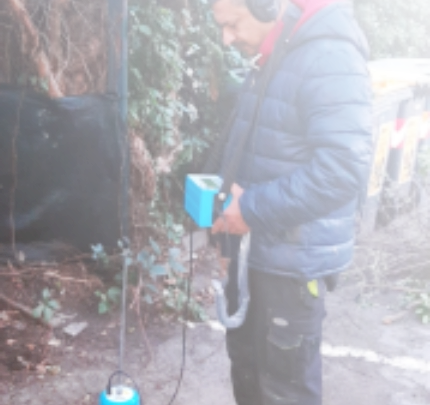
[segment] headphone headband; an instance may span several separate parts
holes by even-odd
[[[273,21],[277,19],[281,10],[281,0],[246,0],[246,4],[249,10],[254,17],[259,21],[265,23]]]

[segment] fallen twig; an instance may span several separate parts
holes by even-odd
[[[80,279],[72,277],[62,276],[53,271],[49,271],[44,273],[43,272],[43,276],[48,277],[55,278],[62,281],[69,282],[87,284],[101,284],[100,280],[92,279],[94,280],[88,279]]]
[[[35,318],[31,309],[28,307],[9,298],[2,293],[0,293],[0,301],[2,301],[13,308],[20,311],[22,313],[33,320],[37,321],[43,325],[48,327],[51,328],[52,324],[48,321],[47,321],[42,318]]]
[[[141,270],[139,268],[139,281],[137,286],[134,292],[134,298],[130,306],[130,307],[135,309],[139,325],[140,332],[146,348],[147,348],[150,359],[150,362],[152,362],[154,358],[153,352],[142,320],[141,313],[141,293],[143,286],[143,282]]]
[[[396,314],[385,317],[382,321],[384,324],[389,325],[393,323],[401,320],[409,314],[410,310],[417,308],[420,304],[419,302],[413,302],[404,310]]]
[[[397,291],[405,292],[407,293],[414,294],[429,293],[428,289],[419,289],[400,286],[388,285],[379,285],[367,284],[363,287],[366,288],[383,289]]]

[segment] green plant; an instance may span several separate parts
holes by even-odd
[[[180,255],[181,253],[178,248],[169,248],[166,261],[159,246],[153,239],[150,239],[150,247],[140,252],[137,256],[135,261],[140,266],[142,271],[140,283],[142,288],[142,292],[143,300],[151,306],[154,302],[161,301],[164,307],[169,310],[180,316],[183,314],[188,301],[188,316],[193,319],[198,321],[202,321],[206,319],[206,314],[204,309],[191,295],[188,300],[188,279],[186,276],[187,270],[182,264]],[[157,284],[156,281],[162,281]]]
[[[150,1],[143,6],[137,3],[131,6],[130,53],[130,60],[131,64],[130,73],[131,86],[130,119],[135,124],[145,123],[145,128],[155,147],[160,147],[164,144],[174,143],[173,134],[175,127],[175,115],[182,112],[184,105],[173,96],[178,92],[182,85],[182,77],[184,73],[185,65],[180,52],[180,45],[177,39],[178,35],[175,23],[175,15],[172,10],[161,7],[154,1]],[[155,139],[156,134],[161,138]]]
[[[190,318],[197,320],[202,320],[206,319],[204,308],[196,301],[192,297],[188,297],[188,281],[184,276],[187,270],[180,261],[180,250],[177,248],[169,248],[168,253],[167,262],[161,265],[155,263],[156,257],[161,257],[162,253],[160,248],[156,242],[150,239],[152,253],[147,250],[142,250],[137,256],[137,261],[144,273],[147,277],[143,277],[142,287],[143,299],[147,304],[151,304],[160,299],[166,309],[172,310],[174,313],[182,315],[186,309]],[[162,277],[162,283],[157,285],[153,282]]]
[[[216,140],[222,120],[216,100],[224,90],[237,84],[248,65],[232,48],[227,50],[221,45],[219,31],[213,20],[206,0],[190,0],[186,2],[162,2],[155,0],[142,1],[132,0],[130,4],[130,65],[129,78],[130,82],[129,119],[134,132],[143,136],[150,160],[155,168],[156,176],[155,194],[147,207],[150,215],[148,223],[159,232],[163,231],[171,242],[178,243],[183,233],[182,198],[183,177],[188,172],[198,170],[210,145]]]
[[[104,292],[99,290],[94,293],[99,298],[98,307],[98,314],[105,314],[111,312],[115,308],[116,308],[119,303],[121,294],[121,290],[117,287],[110,287]]]
[[[418,306],[415,310],[415,312],[418,316],[423,324],[427,324],[430,323],[430,292],[426,293],[421,293],[417,296],[414,298],[419,302]]]
[[[166,286],[163,290],[163,300],[166,308],[173,312],[182,316],[186,307],[188,296],[187,298],[188,280],[181,277],[173,276],[166,282]],[[191,297],[188,304],[187,314],[188,318],[198,321],[206,321],[208,317],[204,307]]]
[[[423,324],[430,324],[430,287],[429,283],[423,280],[409,279],[406,284],[409,292],[406,296],[406,307],[414,309],[415,313]]]
[[[405,58],[409,57],[422,58],[430,57],[430,45],[428,39],[430,34],[430,30],[428,22],[430,17],[430,7],[428,7],[428,0],[416,0],[412,2],[408,2],[403,0],[354,0],[357,16],[370,43],[372,58]]]
[[[128,247],[127,243],[120,241],[118,245],[121,251],[122,264],[130,269],[128,282],[134,291],[138,291],[138,295],[143,303],[151,306],[156,303],[160,303],[163,310],[168,310],[180,316],[184,313],[186,301],[188,301],[188,314],[193,320],[201,321],[206,319],[205,310],[193,297],[187,298],[188,287],[187,270],[183,265],[181,259],[181,251],[177,248],[171,248],[164,251],[156,241],[150,238],[148,246],[136,253]],[[98,311],[101,315],[111,311],[118,305],[121,292],[118,287],[114,286],[105,291],[96,291],[95,295],[99,298]],[[98,244],[97,253],[95,260],[100,256],[104,258],[106,254],[103,247]],[[115,280],[119,285],[122,281],[122,271],[118,271]]]
[[[430,147],[428,146],[425,148],[421,149],[421,150],[418,156],[418,166],[417,168],[418,174],[423,180],[428,181],[430,177]]]
[[[180,253],[179,249],[173,248],[169,250],[169,266],[172,270],[169,278],[166,279],[164,285],[162,294],[165,307],[171,311],[182,316],[186,309],[188,317],[197,321],[204,321],[208,318],[204,307],[197,302],[192,295],[188,299],[188,287],[189,279],[184,276],[187,270],[183,266],[180,261]],[[188,301],[188,309],[186,307]]]
[[[41,299],[38,304],[33,310],[33,316],[38,319],[42,319],[48,323],[53,317],[56,311],[58,311],[61,307],[58,301],[52,298],[51,292],[48,288],[44,288],[41,295]]]
[[[43,92],[44,93],[48,93],[49,89],[49,86],[47,81],[45,78],[41,78],[37,76],[34,76],[23,73],[17,77],[17,83],[22,86],[30,85],[33,88],[37,91]]]
[[[105,267],[109,265],[109,257],[107,253],[105,252],[104,247],[100,244],[96,244],[98,245],[91,245],[92,253],[92,259],[101,264]]]

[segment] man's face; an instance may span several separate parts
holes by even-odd
[[[266,36],[275,23],[262,23],[255,19],[246,6],[234,4],[231,0],[218,0],[213,6],[213,12],[215,20],[222,30],[223,42],[226,46],[232,45],[238,49],[243,54],[247,56],[255,56],[258,52],[261,45]]]

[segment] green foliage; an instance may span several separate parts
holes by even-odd
[[[41,78],[36,76],[30,75],[26,72],[27,73],[23,73],[17,77],[17,84],[23,86],[29,86],[36,90],[37,91],[39,91],[43,93],[48,93],[49,91],[49,86],[47,81],[45,78]]]
[[[188,299],[187,297],[188,283],[186,275],[188,271],[182,264],[180,256],[180,250],[177,248],[170,248],[167,257],[167,261],[163,261],[163,257],[162,252],[159,246],[154,240],[150,239],[150,246],[146,249],[141,251],[132,262],[141,268],[144,272],[142,280],[142,296],[144,301],[150,305],[157,301],[161,301],[164,307],[169,310],[180,316],[184,313]],[[202,321],[206,319],[205,309],[195,301],[193,297],[190,297],[187,310],[190,317],[195,320]],[[161,280],[161,284],[156,282]]]
[[[99,298],[98,307],[98,314],[105,314],[110,312],[118,306],[120,300],[121,292],[120,288],[116,287],[110,287],[104,292],[99,290],[94,293]]]
[[[430,178],[430,146],[428,146],[420,150],[418,157],[418,165],[417,169],[419,177],[425,181],[428,181]]]
[[[131,122],[136,125],[143,124],[153,148],[156,149],[165,144],[174,143],[175,121],[175,116],[183,112],[183,104],[178,102],[175,96],[181,87],[185,66],[181,56],[176,38],[176,31],[174,19],[174,13],[170,10],[158,7],[155,1],[150,1],[143,6],[139,4],[131,7],[130,54],[130,114]]]
[[[195,152],[200,152],[206,147],[216,125],[216,117],[214,113],[214,104],[211,100],[212,77],[218,77],[223,68],[223,52],[217,40],[217,35],[207,10],[200,0],[191,0],[188,9],[174,10],[161,5],[159,1],[151,0],[143,3],[136,0],[131,2],[130,55],[130,117],[132,125],[141,126],[145,134],[145,140],[153,156],[158,156],[167,150],[176,146],[181,142],[184,146],[180,156],[174,163],[175,166],[191,160]],[[199,122],[198,129],[191,124]]]
[[[182,314],[185,309],[187,301],[187,294],[188,282],[185,278],[180,278],[174,275],[170,279],[166,287],[163,291],[163,300],[167,308],[177,314]],[[199,304],[195,299],[191,299],[188,306],[188,314],[190,318],[199,321],[206,321],[208,317],[203,306]]]
[[[383,58],[405,58],[409,57],[420,58],[430,58],[430,44],[429,40],[430,34],[430,9],[428,0],[416,0],[412,1],[398,0],[354,0],[358,19],[367,36],[370,43],[372,59]]]
[[[103,266],[105,267],[109,265],[109,258],[102,245],[100,244],[96,244],[98,245],[93,245],[91,246],[92,252],[92,258]]]
[[[418,317],[421,322],[426,325],[430,323],[430,284],[425,280],[412,279],[408,279],[404,281],[408,292],[405,297],[406,307],[407,308],[413,309],[415,313]]]
[[[42,319],[48,323],[53,317],[56,311],[58,311],[61,307],[58,301],[52,298],[51,292],[48,288],[44,288],[41,295],[41,299],[38,304],[33,310],[33,316],[38,319]]]
[[[415,312],[420,319],[423,324],[429,324],[430,322],[430,293],[421,293],[415,298],[419,300],[419,304],[417,308],[416,307]]]
[[[181,316],[186,308],[188,283],[187,276],[188,270],[182,265],[180,248],[170,248],[166,253],[156,241],[150,238],[148,246],[136,253],[129,248],[127,243],[121,241],[117,244],[121,250],[122,264],[128,268],[129,272],[128,282],[134,289],[139,291],[142,302],[147,305],[151,306],[156,303],[160,303],[163,310],[173,311],[177,315]],[[96,291],[95,295],[99,298],[98,307],[99,314],[109,313],[117,307],[120,301],[121,291],[118,286],[122,284],[122,273],[120,270],[115,278],[118,285],[109,288],[105,291]],[[191,296],[188,307],[188,315],[193,319],[199,321],[206,319],[204,308]],[[93,256],[94,260],[108,257],[102,245],[96,245],[95,250],[97,254]]]
[[[177,245],[181,243],[182,239],[185,234],[185,228],[183,224],[186,222],[185,215],[181,206],[175,211],[173,207],[172,213],[168,211],[168,207],[161,204],[161,209],[157,210],[155,206],[153,208],[151,214],[151,221],[159,226],[163,231],[164,235],[167,239],[168,242],[172,245]]]

